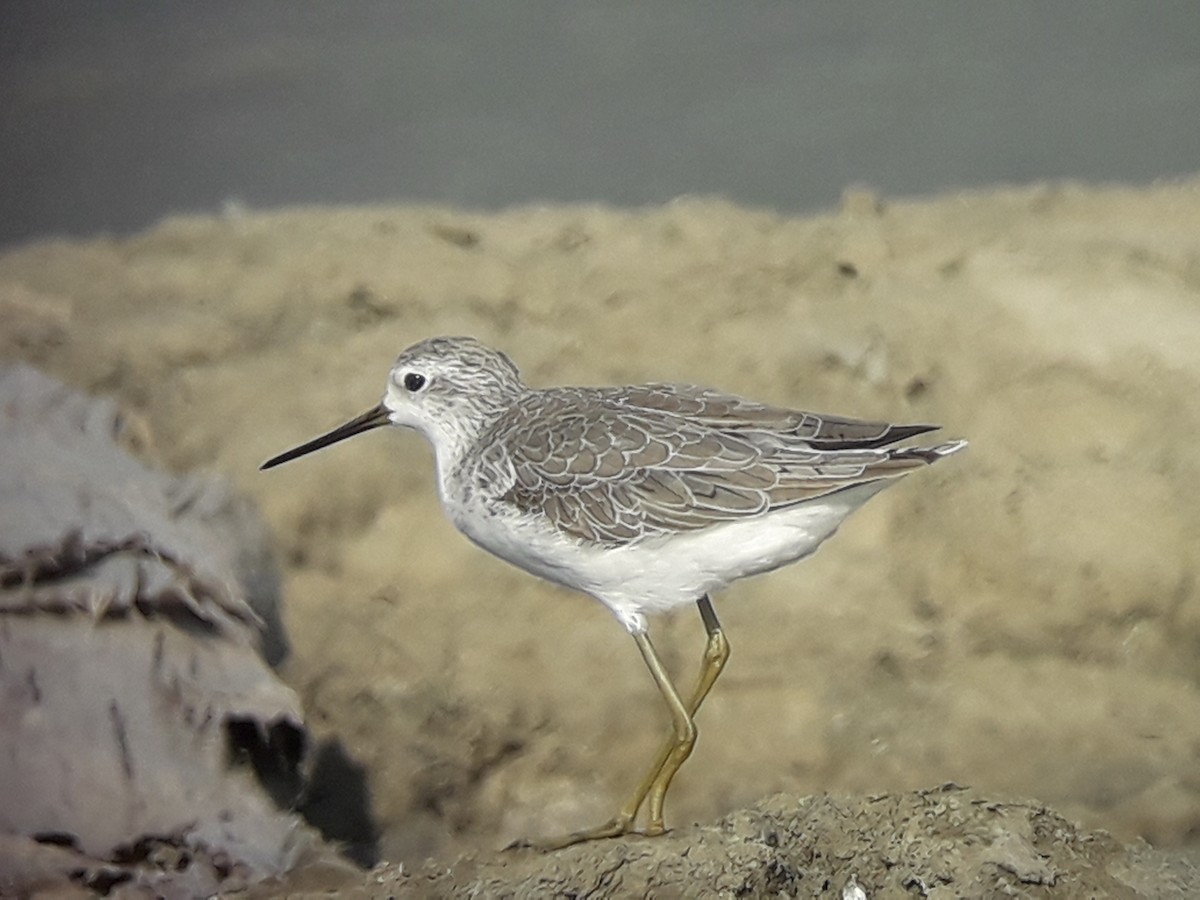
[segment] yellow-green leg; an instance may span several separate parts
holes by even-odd
[[[729,657],[730,647],[708,598],[704,596],[697,602],[708,636],[705,651],[697,684],[687,705],[689,717],[693,718],[720,675]],[[663,810],[666,793],[673,778],[692,751],[695,740],[695,728],[693,724],[691,741],[685,746],[677,742],[673,747],[669,740],[663,747],[656,759],[657,772],[649,788],[648,824],[645,833],[650,836],[665,833]]]
[[[597,827],[573,833],[560,840],[547,843],[546,849],[556,849],[585,841],[622,835],[630,832],[643,802],[649,797],[647,835],[659,835],[665,832],[663,809],[666,793],[674,776],[692,752],[697,734],[694,722],[694,716],[720,675],[729,656],[730,649],[708,597],[704,596],[697,601],[708,637],[699,677],[695,688],[686,704],[680,697],[646,633],[633,634],[639,649],[670,711],[672,719],[672,733],[657,753],[645,776],[629,800],[611,820]]]

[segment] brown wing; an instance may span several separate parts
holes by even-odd
[[[532,393],[487,440],[510,461],[515,481],[502,499],[523,511],[544,513],[562,532],[586,540],[616,546],[673,531],[687,531],[792,505],[866,481],[895,476],[929,461],[915,451],[876,449],[934,426],[895,426],[768,407],[716,392],[679,386],[648,385],[595,391],[562,389]]]

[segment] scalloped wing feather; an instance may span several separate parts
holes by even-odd
[[[934,426],[895,426],[768,407],[714,391],[677,386],[647,385],[585,392],[568,388],[534,392],[486,437],[496,452],[485,454],[493,466],[505,455],[511,463],[512,482],[501,498],[527,514],[544,514],[562,532],[582,540],[617,546],[677,531],[689,531],[802,503],[868,481],[895,477],[931,461],[927,451],[876,448]]]

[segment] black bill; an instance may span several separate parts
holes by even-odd
[[[389,412],[381,402],[380,404],[329,432],[303,444],[269,459],[260,466],[260,470],[266,470],[369,430],[389,424]]]

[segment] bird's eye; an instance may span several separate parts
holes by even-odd
[[[426,385],[427,381],[426,377],[420,373],[410,372],[404,375],[403,381],[404,387],[411,392],[416,392],[422,389]]]

